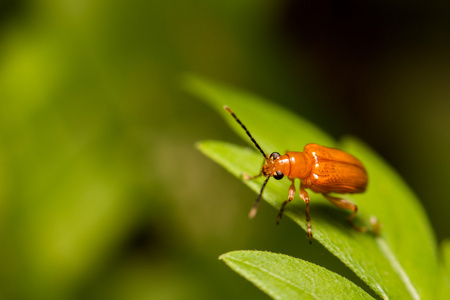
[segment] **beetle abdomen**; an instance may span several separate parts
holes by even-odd
[[[311,190],[321,193],[327,193],[331,192],[342,193],[359,193],[364,192],[367,186],[368,179],[366,171],[360,161],[353,156],[343,151],[334,148],[330,148],[314,144],[309,144],[304,147],[304,152],[308,154],[312,160],[311,172],[308,180]]]

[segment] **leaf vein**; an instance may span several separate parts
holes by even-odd
[[[381,251],[386,258],[390,263],[395,272],[398,274],[401,280],[405,285],[406,288],[410,294],[413,299],[417,300],[421,299],[419,295],[406,272],[403,268],[393,252],[391,250],[387,243],[382,238],[378,237],[376,240],[379,247]]]

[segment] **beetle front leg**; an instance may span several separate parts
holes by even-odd
[[[248,175],[244,173],[242,175],[243,179],[246,180],[252,180],[256,178],[261,177],[263,175],[262,170],[262,166],[261,169],[259,173],[255,175]],[[263,161],[263,167],[264,165],[264,164],[266,160]]]
[[[254,175],[248,175],[244,173],[242,175],[244,180],[252,180],[254,179],[262,176],[262,172],[258,173],[260,174]]]
[[[367,228],[358,226],[353,223],[353,220],[358,210],[358,206],[354,204],[347,200],[335,197],[333,197],[327,194],[323,194],[331,203],[340,208],[345,209],[349,209],[353,211],[351,215],[346,219],[349,224],[356,230],[360,232],[364,232],[367,231]]]
[[[299,193],[302,200],[305,202],[306,206],[306,212],[307,230],[307,234],[309,241],[310,245],[312,242],[312,228],[310,222],[310,212],[309,205],[310,201],[309,196],[305,189],[303,188],[303,184],[301,184]]]
[[[278,225],[282,217],[284,210],[285,206],[294,199],[295,192],[295,188],[294,183],[295,179],[291,180],[291,184],[289,189],[289,193],[288,200],[284,201],[280,209],[279,213],[277,217],[277,225]]]

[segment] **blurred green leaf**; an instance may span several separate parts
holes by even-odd
[[[348,266],[382,298],[393,298],[434,299],[439,275],[434,236],[428,221],[417,199],[400,177],[382,160],[361,143],[353,139],[347,138],[341,147],[361,160],[367,168],[369,176],[369,189],[363,194],[342,197],[358,204],[359,212],[355,222],[368,225],[368,221],[373,214],[379,219],[383,227],[381,235],[377,238],[370,234],[362,234],[355,231],[344,222],[345,212],[332,206],[323,196],[310,192],[311,204],[311,221],[314,237],[318,241]],[[204,99],[216,109],[221,110],[224,103],[229,106],[249,129],[265,151],[301,150],[306,143],[314,142],[330,146],[339,146],[330,140],[328,136],[306,121],[263,101],[259,101],[257,97],[240,92],[197,78],[191,78],[188,82],[189,89]],[[243,173],[252,174],[258,173],[262,158],[260,153],[244,148],[221,142],[207,141],[198,144],[199,150],[223,166],[239,178]],[[272,180],[268,184],[264,193],[264,199],[278,209],[287,197],[289,182]],[[296,198],[286,209],[286,214],[304,229],[306,229],[304,204]],[[263,179],[258,179],[253,181],[243,181],[256,192],[259,192]],[[240,134],[245,134],[241,128],[237,127],[232,118],[224,112],[223,114]],[[245,140],[249,142],[248,137],[244,136]]]
[[[450,295],[450,239],[449,241],[448,239],[443,241],[441,248],[442,248],[442,252],[443,262],[441,268],[442,274],[442,278],[441,285],[439,289],[439,299],[444,299],[448,298],[448,295]]]
[[[326,269],[311,263],[285,255],[259,251],[234,251],[221,255],[219,258],[235,271],[253,283],[259,288],[275,299],[374,299],[360,288],[350,281],[341,276]]]
[[[245,92],[232,90],[227,87],[196,77],[186,77],[184,83],[187,90],[200,97],[220,113],[237,134],[244,138],[244,140],[252,144],[243,130],[229,115],[222,107],[225,105],[229,106],[238,116],[243,122],[260,145],[267,154],[277,150],[288,151],[295,151],[302,145],[313,142],[332,147],[336,145],[332,138],[317,127],[305,120],[299,118],[294,114],[275,105],[255,95]],[[297,134],[292,135],[293,131]]]

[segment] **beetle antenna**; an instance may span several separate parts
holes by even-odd
[[[267,159],[267,157],[263,150],[261,148],[253,137],[245,126],[237,117],[231,110],[228,106],[224,106],[224,109],[230,113],[233,117],[241,126],[245,131],[258,150],[261,152],[265,159]],[[260,196],[255,204],[256,204],[257,207],[257,203],[258,203]],[[256,208],[255,210],[255,215],[256,213]],[[268,178],[266,181],[267,182]],[[264,189],[264,184],[263,187]],[[261,192],[262,194],[262,189]]]
[[[251,209],[248,215],[248,216],[250,219],[254,218],[257,212],[257,210],[260,200],[262,197],[263,191],[267,183],[271,176],[271,174],[269,174],[265,180],[261,188],[261,190],[259,195]]]

